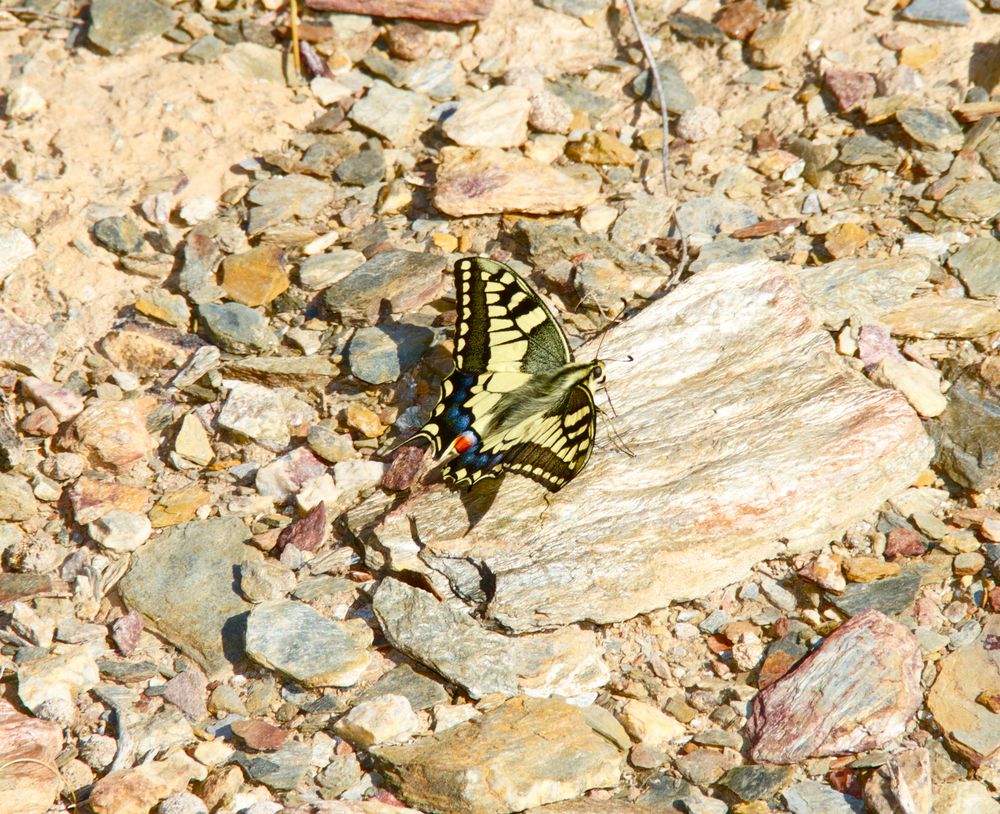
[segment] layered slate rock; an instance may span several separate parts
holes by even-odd
[[[247,614],[252,606],[237,593],[235,574],[243,563],[263,560],[262,552],[246,544],[250,537],[249,530],[237,516],[185,523],[169,530],[137,552],[129,571],[117,586],[128,609],[140,612],[150,627],[196,661],[211,678],[226,674],[232,662],[243,656],[243,638]]]
[[[504,814],[579,796],[588,789],[616,786],[621,774],[629,738],[607,710],[594,706],[580,708],[555,699],[540,699],[517,696],[475,720],[407,745],[372,748],[381,774],[405,802],[421,810],[452,814]]]
[[[816,757],[859,752],[878,747],[903,733],[906,725],[922,702],[920,649],[916,638],[904,627],[875,610],[867,610],[845,623],[794,669],[756,695],[746,733],[753,743],[752,754],[755,761],[785,764]]]
[[[438,601],[429,593],[392,578],[385,578],[373,597],[373,609],[387,638],[399,650],[432,667],[451,681],[464,687],[474,699],[496,692],[514,696],[519,690],[535,695],[575,696],[596,690],[608,681],[610,674],[602,659],[595,633],[572,626],[555,632],[513,637],[484,629],[465,612]]]
[[[257,605],[250,614],[247,624],[246,653],[260,664],[288,675],[306,687],[336,686],[345,687],[353,685],[368,666],[370,656],[367,648],[372,642],[372,630],[363,620],[355,619],[345,621],[329,620],[307,604],[286,600],[274,600]]]
[[[615,409],[614,429],[635,456],[625,455],[607,441],[607,427],[599,425],[597,448],[584,472],[554,497],[528,479],[507,475],[493,495],[489,483],[465,497],[441,486],[424,489],[376,522],[387,502],[377,499],[353,513],[352,528],[364,540],[370,564],[423,573],[441,594],[483,607],[486,616],[515,631],[549,628],[584,620],[607,624],[743,579],[757,561],[820,547],[910,485],[932,456],[932,446],[916,415],[899,393],[874,387],[840,359],[791,274],[779,265],[764,263],[706,271],[607,334],[602,350]],[[576,357],[588,359],[595,351],[584,348]]]
[[[951,747],[976,767],[1000,754],[1000,716],[982,702],[1000,697],[1000,614],[987,616],[981,635],[973,642],[949,654],[941,661],[939,673],[927,698],[927,706]]]

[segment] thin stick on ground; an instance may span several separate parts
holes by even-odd
[[[649,43],[642,28],[634,5],[633,0],[625,0],[628,10],[651,74],[660,105],[662,136],[662,170],[665,194],[669,192],[669,145],[668,116],[665,94],[656,62]]]
[[[302,77],[302,71],[301,58],[299,44],[298,17],[297,0],[290,0],[290,21],[293,63],[298,77]]]
[[[640,44],[647,62],[659,102],[661,115],[662,147],[662,171],[665,195],[669,194],[669,138],[668,115],[665,94],[658,68],[650,45],[639,20],[633,0],[625,0],[626,5]],[[688,261],[688,251],[687,238],[680,226],[675,209],[672,215],[672,222],[681,240],[681,257],[664,290],[668,292],[674,288],[685,271]]]

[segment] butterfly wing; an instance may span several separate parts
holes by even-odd
[[[454,360],[456,369],[475,374],[511,372],[537,374],[555,371],[573,361],[566,338],[549,308],[514,271],[502,263],[484,258],[466,258],[458,261],[455,266],[457,313]]]
[[[460,434],[469,433],[470,443],[480,443],[494,424],[494,411],[503,396],[524,386],[535,376],[558,370],[573,360],[565,336],[548,307],[514,271],[502,263],[484,258],[465,258],[457,262],[454,269],[457,313],[454,356],[455,369],[442,383],[441,397],[430,418],[420,431],[408,440],[424,437],[431,441],[435,456],[451,447]]]
[[[444,477],[459,487],[472,486],[479,480],[510,471],[529,477],[555,493],[580,472],[591,456],[596,432],[596,409],[590,387],[581,383],[571,388],[563,402],[555,408],[534,420],[527,431],[518,426],[504,435],[474,445],[444,466]]]

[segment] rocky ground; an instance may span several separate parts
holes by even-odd
[[[402,806],[445,814],[688,812],[692,814],[1000,813],[1000,416],[1000,125],[1000,3],[957,0],[637,3],[658,60],[670,120],[667,190],[658,104],[625,5],[607,0],[457,0],[449,2],[314,0],[302,9],[303,76],[291,64],[287,7],[227,0],[0,1],[0,522],[0,811],[203,812],[380,814]],[[556,496],[517,476],[467,498],[419,479],[420,451],[383,452],[426,418],[451,359],[452,261],[485,253],[518,268],[554,303],[581,358],[609,359],[599,446],[585,472]]]

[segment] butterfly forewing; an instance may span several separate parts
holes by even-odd
[[[470,373],[501,372],[541,373],[556,370],[572,361],[572,356],[564,335],[548,307],[528,286],[523,280],[504,264],[483,258],[459,260],[455,268],[457,315],[455,346],[455,367]]]
[[[455,267],[457,314],[454,356],[455,369],[442,383],[441,399],[418,435],[430,439],[436,456],[449,449],[456,455],[443,466],[444,478],[459,487],[470,486],[482,478],[494,477],[507,470],[519,472],[556,491],[576,475],[587,461],[593,445],[596,417],[592,394],[587,385],[590,365],[575,365],[566,338],[548,307],[515,272],[501,263],[483,258],[460,259]]]

